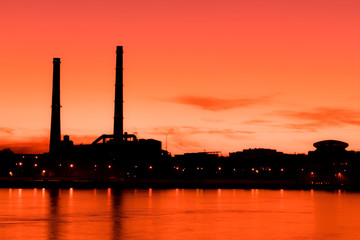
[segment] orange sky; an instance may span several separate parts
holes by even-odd
[[[0,2],[0,22],[1,26],[0,55],[0,148],[9,147],[17,152],[44,152],[48,150],[51,107],[52,71],[52,58],[61,57],[61,110],[62,134],[68,134],[75,144],[90,143],[98,136],[104,133],[112,133],[114,104],[115,54],[117,45],[124,45],[124,130],[130,133],[136,132],[140,138],[153,138],[162,141],[164,150],[167,133],[168,150],[173,154],[202,151],[221,151],[224,155],[247,148],[273,148],[287,153],[306,152],[313,149],[312,143],[320,140],[331,139],[341,140],[349,143],[349,149],[360,150],[360,69],[359,65],[360,47],[360,2],[356,0],[273,0],[220,0],[192,1],[138,0],[126,1],[112,0],[96,1],[92,0],[34,1],[15,0]]]

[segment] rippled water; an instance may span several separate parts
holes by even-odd
[[[0,239],[27,239],[31,240],[52,239],[162,239],[297,239],[360,239],[360,194],[339,191],[331,192],[320,191],[278,190],[244,190],[174,189],[162,190],[152,189],[116,190],[112,189],[96,190],[0,189]]]

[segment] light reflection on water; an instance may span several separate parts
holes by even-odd
[[[86,239],[187,239],[325,239],[360,239],[360,204],[360,194],[339,191],[329,192],[324,191],[278,190],[238,190],[220,189],[216,190],[204,189],[170,189],[166,190],[150,189],[137,189],[129,190],[107,189],[80,190],[74,189],[0,189],[0,239],[7,239],[51,240]]]

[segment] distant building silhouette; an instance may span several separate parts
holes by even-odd
[[[315,151],[309,151],[309,162],[307,167],[310,172],[310,178],[308,181],[314,184],[348,184],[349,181],[352,181],[351,177],[349,177],[355,169],[353,166],[358,160],[354,151],[347,151],[348,144],[344,142],[332,140],[327,140],[314,143]]]

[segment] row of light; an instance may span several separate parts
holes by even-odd
[[[74,167],[74,164],[69,164],[69,167],[72,168]],[[11,176],[13,176],[13,172],[10,171],[9,174]],[[35,162],[34,167],[38,167],[38,164],[36,163]],[[42,170],[42,173],[45,174],[46,172],[46,170]],[[22,166],[22,162],[18,163],[20,164],[15,164],[21,166]],[[110,165],[108,165],[109,170],[112,166]],[[63,164],[59,164],[60,168],[62,165]],[[97,166],[98,165],[94,165],[95,169]]]
[[[257,172],[255,173],[259,173],[259,170],[254,168],[253,168],[250,170]],[[201,167],[198,167],[195,169],[199,170],[203,170],[205,168]],[[179,170],[180,170],[180,167],[176,166],[174,166],[174,169]],[[218,167],[218,170],[221,171],[222,169],[222,167]],[[279,170],[282,172],[285,170],[282,168]],[[233,171],[235,172],[236,170],[234,167]],[[269,168],[268,171],[271,171],[271,168]],[[186,168],[181,169],[184,171],[185,169]]]
[[[25,156],[23,154],[22,158],[25,159]],[[35,156],[35,159],[38,159],[38,156]]]
[[[10,176],[13,176],[13,172],[11,170],[9,173]],[[45,174],[46,172],[46,170],[42,170],[42,174]]]
[[[21,162],[15,164],[18,166],[22,166],[24,164]],[[72,168],[74,167],[74,164],[69,164],[69,167]],[[38,167],[38,164],[36,163],[35,162],[34,167]],[[109,165],[108,164],[108,168],[111,168],[113,166]],[[59,164],[59,167],[62,167],[62,164]],[[95,168],[97,168],[97,165],[94,165]],[[137,168],[137,166],[134,167]]]
[[[259,173],[259,170],[254,168],[252,168],[251,171],[258,173]],[[16,163],[16,165],[21,166],[24,164],[21,162],[18,163]],[[176,166],[174,166],[174,169],[179,170],[180,170],[180,167]],[[203,170],[203,167],[198,167],[195,169],[199,170]],[[339,174],[335,174],[335,176],[341,177],[341,173],[337,173]],[[69,164],[69,167],[72,168],[74,167],[74,164]],[[151,171],[153,168],[153,166],[150,165],[149,168]],[[313,176],[314,176],[314,172],[310,172],[310,175]],[[36,163],[35,162],[34,167],[38,167],[38,164]],[[223,169],[220,167],[218,167],[218,170],[220,171]],[[283,172],[284,172],[284,168],[281,168],[280,171]],[[10,174],[8,175],[13,176],[13,173],[11,172],[8,173]],[[109,170],[111,168],[113,167],[110,165],[108,165]],[[182,168],[181,171],[185,172],[185,168]],[[269,172],[273,170],[270,168],[267,169]],[[233,171],[236,172],[236,170],[234,167]],[[134,166],[134,168],[137,168],[139,166]],[[44,170],[41,172],[45,173],[46,171]],[[62,165],[63,164],[59,164],[60,168]],[[95,168],[97,168],[97,165],[94,165]],[[301,169],[301,171],[304,171],[304,169]],[[346,169],[342,171],[346,172]],[[36,157],[37,159],[37,156]]]

